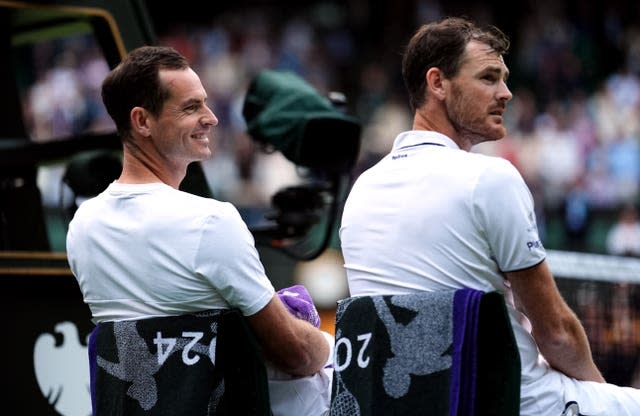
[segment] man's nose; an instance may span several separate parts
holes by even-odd
[[[509,101],[513,98],[513,94],[512,93],[504,81],[502,81],[498,92],[498,99],[502,101],[508,102]]]
[[[218,120],[216,116],[211,109],[207,106],[205,106],[205,111],[206,113],[202,120],[202,123],[206,125],[216,126],[218,124]]]

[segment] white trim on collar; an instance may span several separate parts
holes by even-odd
[[[412,130],[410,131],[406,131],[399,134],[394,141],[392,151],[404,148],[425,144],[439,145],[455,149],[460,149],[456,143],[448,137],[443,134],[434,131],[420,130]]]
[[[112,193],[129,193],[140,192],[144,193],[155,190],[160,189],[169,188],[173,189],[168,185],[162,182],[154,182],[133,184],[129,183],[121,183],[116,180],[109,185],[106,190]]]

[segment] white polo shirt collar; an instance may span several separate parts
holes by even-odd
[[[392,151],[403,150],[410,148],[421,146],[435,145],[436,146],[443,146],[459,150],[459,146],[452,140],[448,137],[440,133],[434,131],[418,130],[411,130],[399,134],[394,141]]]

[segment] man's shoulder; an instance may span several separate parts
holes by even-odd
[[[509,166],[513,167],[512,163],[508,160],[502,157],[478,152],[471,151],[466,153],[468,156],[469,160],[472,160],[479,164],[489,166],[504,167]]]
[[[231,204],[230,203],[218,200],[214,198],[201,196],[184,191],[180,190],[173,190],[174,194],[173,193],[172,197],[182,199],[184,202],[192,204],[208,206],[218,206],[223,207]]]
[[[77,201],[78,206],[74,214],[74,219],[75,219],[84,215],[89,215],[95,211],[95,210],[99,210],[102,205],[103,205],[102,201],[103,195],[99,193],[99,195],[86,199],[83,201]]]
[[[175,198],[173,203],[181,205],[183,209],[194,214],[199,213],[207,216],[215,213],[218,216],[235,216],[238,212],[234,205],[229,202],[221,201],[213,198],[196,195],[182,191],[176,191]]]
[[[521,175],[513,164],[508,160],[501,157],[488,155],[480,153],[476,153],[468,152],[465,162],[468,167],[477,169],[482,172],[487,172],[492,175],[518,177]]]

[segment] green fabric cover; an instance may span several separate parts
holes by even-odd
[[[247,123],[248,133],[256,141],[271,145],[297,165],[339,173],[348,171],[355,163],[359,150],[361,128],[358,121],[335,108],[329,99],[322,96],[310,85],[293,73],[269,70],[263,70],[253,79],[248,89],[243,108],[243,115]]]

